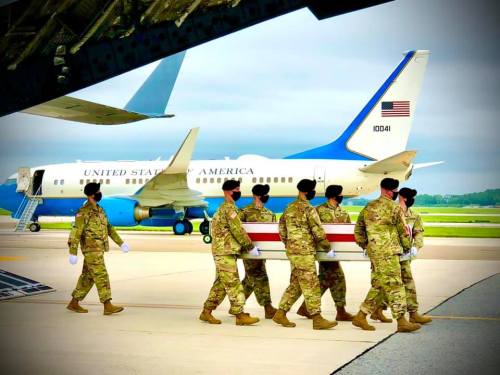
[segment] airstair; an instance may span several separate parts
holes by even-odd
[[[27,195],[26,194],[17,211],[12,217],[19,220],[15,228],[15,232],[25,231],[27,226],[31,223],[35,212],[38,205],[42,203],[42,199],[38,195],[40,192],[40,187],[37,192],[31,196]],[[38,223],[36,227],[39,227]]]

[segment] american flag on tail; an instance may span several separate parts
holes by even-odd
[[[387,101],[381,103],[381,109],[382,117],[410,117],[410,101]]]

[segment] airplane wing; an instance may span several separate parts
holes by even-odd
[[[159,174],[152,179],[139,190],[132,198],[138,201],[141,205],[149,207],[173,207],[177,212],[189,207],[204,207],[208,205],[203,199],[200,192],[189,189],[187,181],[187,172],[194,148],[199,128],[192,128],[189,133],[176,153],[172,158],[168,166]]]
[[[63,96],[24,110],[21,112],[29,114],[66,120],[99,125],[116,125],[129,123],[151,118],[166,117],[173,117],[173,115],[164,115],[162,116],[137,113],[92,102],[68,96]]]
[[[406,170],[410,166],[412,161],[415,157],[417,152],[415,151],[405,151],[365,166],[359,169],[365,173],[371,173],[380,174]]]

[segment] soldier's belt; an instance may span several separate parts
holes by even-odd
[[[335,250],[336,256],[332,258],[326,256],[327,251],[317,250],[315,258],[319,261],[367,261],[370,259],[364,256],[361,248],[356,245],[354,235],[354,224],[323,224],[322,226],[331,245],[331,248]],[[246,253],[242,254],[240,258],[251,259],[287,259],[285,247],[279,235],[279,227],[277,223],[242,223],[254,245],[261,249],[261,256],[253,256]]]

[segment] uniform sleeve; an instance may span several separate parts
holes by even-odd
[[[286,244],[287,240],[287,232],[285,216],[283,213],[279,221],[279,234],[282,242]]]
[[[107,229],[109,237],[119,246],[121,246],[124,242],[119,235],[113,226],[109,223],[109,220],[106,215],[107,225]]]
[[[327,250],[331,247],[326,237],[326,233],[321,225],[320,219],[316,209],[311,207],[307,213],[309,226],[315,240],[315,241],[322,250]]]
[[[413,227],[414,245],[414,246],[418,248],[419,249],[423,247],[424,243],[424,228],[422,220],[420,216],[418,214]]]
[[[240,209],[239,211],[238,209],[238,216],[242,222],[246,222],[246,215],[244,209]]]
[[[227,210],[227,220],[230,231],[233,236],[241,246],[243,250],[247,250],[252,249],[253,245],[248,235],[243,227],[242,223],[239,217],[238,213],[235,209]]]
[[[73,255],[77,255],[78,250],[78,246],[80,242],[82,233],[85,226],[85,221],[83,213],[77,213],[75,219],[75,223],[70,233],[68,240],[69,249],[69,253]]]
[[[366,230],[366,226],[364,216],[365,212],[364,208],[360,213],[357,220],[356,225],[355,223],[354,233],[356,244],[362,248],[362,249],[366,249],[368,244],[368,240]]]
[[[406,227],[406,223],[402,209],[398,206],[396,206],[393,212],[393,221],[396,226],[397,232],[399,237],[399,241],[404,252],[408,252],[411,248],[412,244],[411,245],[411,240]]]
[[[346,211],[344,211],[345,215],[345,223],[349,223],[349,224],[351,223],[351,219],[349,213]]]

